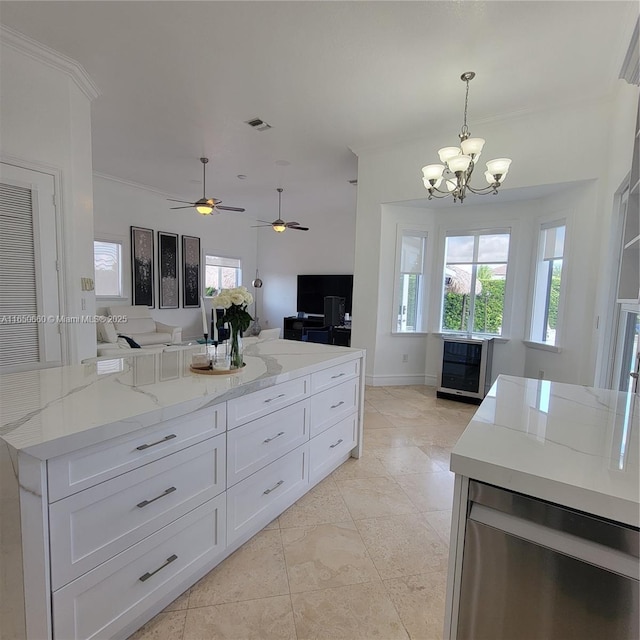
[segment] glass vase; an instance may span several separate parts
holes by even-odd
[[[243,354],[242,335],[238,328],[231,325],[230,348],[230,369],[237,369],[243,367]]]

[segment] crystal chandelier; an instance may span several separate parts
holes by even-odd
[[[472,187],[469,183],[476,164],[479,159],[485,140],[481,138],[472,138],[467,123],[467,113],[469,89],[469,83],[475,76],[475,72],[466,72],[461,75],[461,80],[466,83],[466,91],[464,113],[464,122],[459,137],[461,142],[460,147],[444,147],[438,151],[439,156],[442,164],[431,164],[422,168],[424,185],[429,193],[428,199],[453,196],[454,202],[458,201],[462,203],[465,199],[467,190],[475,194],[497,193],[507,174],[512,159],[504,158],[493,159],[486,163],[485,177],[489,186],[478,188]]]

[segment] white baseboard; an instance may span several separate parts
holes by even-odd
[[[438,384],[439,376],[435,374],[425,374],[425,377],[424,375],[425,380],[424,384],[427,386],[438,386]]]
[[[437,376],[433,375],[415,374],[411,375],[399,374],[393,375],[369,375],[365,376],[365,384],[369,386],[395,386],[418,385],[436,386],[437,382]]]

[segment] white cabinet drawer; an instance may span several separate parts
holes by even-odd
[[[211,564],[225,551],[225,494],[213,499],[64,587],[53,594],[53,636],[55,640],[81,640],[93,638],[111,639],[118,636],[118,632],[144,613],[150,605],[170,592],[176,583],[196,573],[200,567]]]
[[[359,379],[356,378],[312,396],[311,401],[311,429],[310,434],[312,438],[352,413],[358,410]]]
[[[225,487],[225,435],[221,435],[178,452],[50,505],[51,580],[53,588],[57,589],[198,506],[222,492]]]
[[[49,501],[52,502],[109,479],[198,442],[225,431],[226,417],[226,404],[222,404],[205,409],[115,438],[48,461]]]
[[[361,359],[357,359],[316,372],[311,375],[311,393],[314,394],[337,385],[350,379],[359,376]]]
[[[240,425],[268,414],[276,410],[302,400],[309,396],[309,378],[306,376],[292,380],[231,400],[227,401],[227,425],[230,430]]]
[[[347,456],[356,444],[358,425],[358,413],[350,416],[322,433],[310,442],[310,482],[313,483],[328,474],[337,465],[339,460]]]
[[[227,436],[227,486],[230,487],[305,442],[309,439],[309,400],[307,399],[275,412],[230,431]]]
[[[284,510],[307,490],[308,482],[308,443],[299,447],[231,488],[227,492],[227,543],[231,544],[239,538],[256,532]]]

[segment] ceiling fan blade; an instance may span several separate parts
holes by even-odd
[[[295,230],[308,231],[309,229],[308,227],[298,226],[293,226],[288,228]]]
[[[249,228],[260,228],[273,226],[270,224],[263,224],[261,225],[254,225]]]
[[[274,223],[271,222],[258,219],[255,221],[263,223],[263,225],[267,225],[270,226]]]
[[[285,226],[290,227],[300,226],[300,223],[295,221],[291,221],[286,223]]]
[[[176,202],[180,203],[189,204],[193,206],[196,203],[186,201],[171,199],[167,199],[167,201]]]
[[[176,210],[180,209],[193,208],[193,205],[188,205],[190,206],[175,207],[171,207],[170,210]]]
[[[220,210],[231,211],[240,212],[244,212],[245,210],[244,208],[232,207],[217,205],[216,204],[215,208]]]

